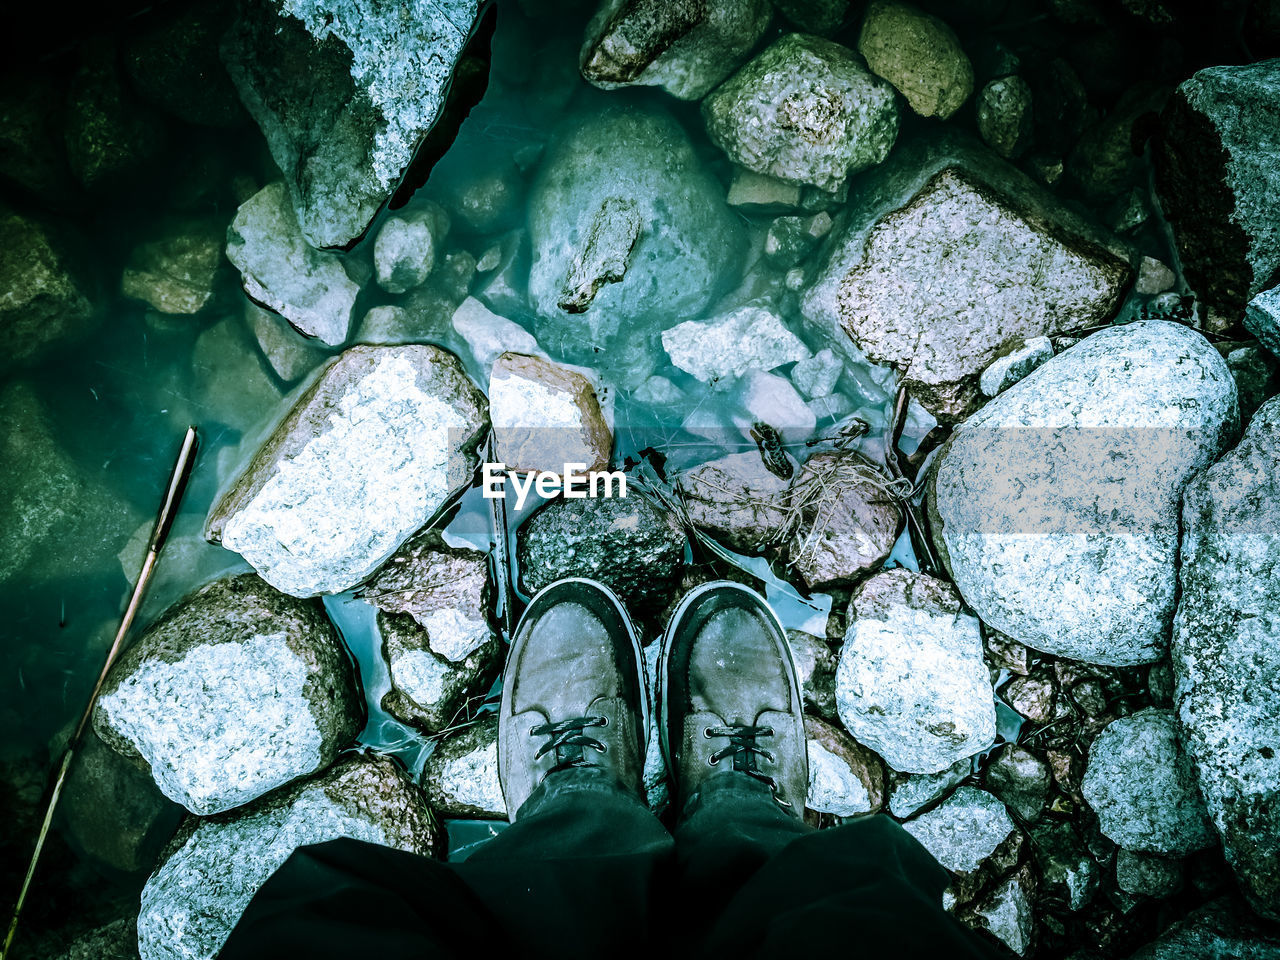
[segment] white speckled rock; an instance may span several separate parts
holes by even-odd
[[[839,817],[848,817],[878,812],[884,803],[883,768],[878,757],[837,728],[815,717],[807,716],[805,720],[809,774],[806,809]]]
[[[865,175],[849,204],[846,224],[827,248],[828,255],[802,299],[802,313],[832,338],[848,336],[872,362],[898,367],[912,396],[941,421],[960,421],[980,404],[979,377],[983,368],[1027,339],[1107,322],[1126,291],[1131,271],[1111,238],[1069,210],[1031,178],[985,149],[957,135],[941,134],[902,145],[885,164]]]
[[[791,32],[773,43],[703,101],[702,110],[709,137],[736,163],[758,173],[799,184],[809,184],[830,192],[838,189],[850,175],[884,161],[897,138],[899,119],[893,87],[868,71],[847,47],[816,37]]]
[[[507,819],[508,814],[498,775],[497,747],[498,725],[496,714],[491,716],[444,740],[425,761],[420,782],[432,808],[443,816],[452,818]]]
[[[809,358],[811,353],[801,340],[785,326],[781,318],[765,305],[752,303],[742,306],[726,314],[706,320],[691,320],[662,331],[662,344],[674,365],[702,382],[726,381],[741,376],[749,370],[770,370],[787,363]]]
[[[1033,337],[1009,353],[997,358],[982,372],[979,383],[982,393],[988,397],[994,397],[1031,373],[1054,355],[1052,342],[1046,337]]]
[[[603,392],[589,373],[560,365],[544,358],[506,352],[493,363],[488,392],[496,458],[510,470],[563,473],[566,464],[585,464],[587,471],[606,469],[612,452],[613,436],[598,396]]]
[[[841,721],[854,737],[880,754],[893,769],[909,773],[935,773],[988,747],[996,736],[994,694],[983,656],[978,621],[961,610],[959,596],[950,584],[903,568],[876,574],[853,595],[836,680],[836,700]]]
[[[490,371],[495,360],[505,352],[536,354],[540,352],[536,338],[517,323],[493,312],[475,297],[467,297],[454,312],[451,322],[453,329],[467,344],[471,352],[486,374]]]
[[[472,477],[477,460],[475,451],[488,425],[487,403],[453,355],[428,344],[388,347],[356,346],[336,358],[306,391],[242,473],[213,506],[206,524],[206,537],[242,554],[268,582],[297,597],[340,592],[362,582]]]
[[[955,873],[969,873],[977,869],[1013,831],[1014,825],[1003,804],[990,794],[972,787],[964,786],[958,788],[939,806],[903,824],[904,829],[923,845],[945,868]]]
[[[1031,885],[1030,872],[1025,870],[998,886],[974,908],[974,916],[978,924],[989,932],[1020,957],[1026,955],[1032,945],[1035,927],[1035,920],[1028,889]]]
[[[973,762],[967,757],[939,772],[931,774],[918,774],[909,777],[892,791],[889,802],[889,809],[893,816],[905,819],[944,796],[970,774]]]
[[[431,273],[439,257],[441,246],[449,228],[449,217],[441,207],[429,201],[411,212],[390,216],[380,226],[373,247],[373,257],[376,281],[381,288],[391,293],[403,293],[423,283]]]
[[[792,381],[800,392],[811,399],[818,399],[829,396],[834,390],[843,368],[843,363],[830,348],[824,348],[810,358],[799,360],[792,369]]]
[[[1226,856],[1255,911],[1280,921],[1280,742],[1280,557],[1280,399],[1271,399],[1255,413],[1241,444],[1188,484],[1183,501],[1181,593],[1172,642],[1178,716],[1182,738],[1193,761],[1201,794],[1224,844]]]
[[[711,0],[707,3],[677,0],[606,0],[589,23],[579,61],[584,79],[605,90],[633,85],[658,86],[679,99],[698,101],[741,64],[769,24],[773,10],[767,0]]]
[[[174,606],[123,655],[107,678],[94,715],[95,728],[103,742],[146,767],[162,792],[196,814],[207,815],[229,810],[330,764],[363,727],[364,711],[346,651],[319,605],[280,594],[251,573],[211,583]]]
[[[1213,845],[1215,837],[1197,789],[1190,760],[1179,742],[1172,711],[1149,709],[1111,722],[1089,747],[1088,765],[1082,784],[1083,796],[1098,816],[1101,832],[1118,845],[1130,850],[1181,857]]]
[[[1259,294],[1251,300],[1245,312],[1244,327],[1257,338],[1273,355],[1280,357],[1280,286]]]
[[[297,848],[344,836],[427,855],[438,847],[437,825],[421,793],[393,760],[363,754],[343,761],[322,776],[296,785],[224,817],[189,820],[172,843],[173,851],[149,879],[142,893],[137,929],[141,960],[214,960],[254,894]]]
[[[1109,329],[1085,338],[994,399],[959,429],[939,459],[929,503],[935,540],[940,539],[952,576],[966,601],[984,622],[1022,644],[1059,656],[1112,665],[1132,665],[1157,661],[1167,648],[1176,592],[1179,497],[1190,476],[1214,460],[1238,429],[1236,387],[1225,361],[1199,333],[1171,322],[1149,321]]]

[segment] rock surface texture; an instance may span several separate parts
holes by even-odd
[[[994,697],[984,658],[977,620],[961,611],[959,596],[949,583],[900,568],[878,574],[858,589],[850,603],[849,620],[836,677],[836,701],[841,721],[857,740],[877,751],[895,771],[932,774],[988,747],[996,736]]]
[[[1163,134],[1155,154],[1157,190],[1165,213],[1172,227],[1188,282],[1224,326],[1239,321],[1250,298],[1273,284],[1280,262],[1280,224],[1274,216],[1274,198],[1280,189],[1280,162],[1272,138],[1259,135],[1280,125],[1280,58],[1240,66],[1216,66],[1203,69],[1178,87],[1162,114]]]
[[[120,658],[105,682],[93,720],[99,736],[116,751],[144,765],[164,794],[199,815],[216,814],[247,803],[280,786],[325,768],[354,738],[363,724],[364,710],[348,655],[318,603],[297,600],[273,589],[252,573],[212,583],[174,606]]]
[[[420,791],[393,760],[363,754],[343,761],[324,775],[275,794],[235,813],[215,818],[190,820],[174,840],[173,851],[145,884],[137,926],[141,960],[214,960],[253,895],[290,854],[301,846],[347,837],[421,854],[432,854],[438,846],[437,824]]]
[[[1280,921],[1280,766],[1277,732],[1280,728],[1280,572],[1280,400],[1272,399],[1257,411],[1240,445],[1188,484],[1183,505],[1183,545],[1180,600],[1172,641],[1179,726],[1196,770],[1200,791],[1224,844],[1227,859],[1256,911]]]
[[[508,814],[498,775],[497,743],[498,727],[496,716],[491,715],[442,742],[424,763],[421,782],[432,808],[444,816],[473,819],[506,819]]]
[[[703,101],[702,111],[710,138],[735,162],[753,171],[796,184],[808,184],[832,193],[851,175],[883,161],[897,138],[899,116],[892,86],[868,72],[848,49],[830,41],[803,34],[788,34],[763,51]]]
[[[264,133],[273,158],[283,173],[303,236],[316,247],[342,246],[362,234],[399,181],[420,142],[441,112],[455,64],[471,31],[480,5],[474,0],[439,0],[250,0],[222,41],[222,58],[245,106]]]
[[[1101,664],[1132,665],[1158,660],[1167,648],[1176,594],[1179,498],[1188,479],[1215,459],[1237,431],[1236,387],[1223,359],[1199,333],[1166,321],[1138,322],[1097,333],[1049,361],[984,407],[959,429],[938,462],[930,505],[933,531],[963,597],[984,622],[1021,643],[1052,654]]]
[[[955,873],[970,873],[978,869],[1015,828],[1003,804],[990,794],[972,787],[963,786],[958,788],[939,806],[905,823],[904,828],[917,840],[947,869]]]
[[[858,49],[873,72],[890,81],[918,115],[946,119],[956,112],[972,92],[974,81],[973,68],[953,31],[940,19],[906,4],[876,0],[868,6],[858,41]]]
[[[1021,341],[1107,321],[1126,289],[1130,270],[1108,247],[1111,240],[1064,208],[1041,187],[994,155],[957,138],[941,138],[912,144],[865,178],[850,208],[849,222],[829,246],[826,262],[802,300],[805,317],[832,334],[846,333],[872,361],[897,366],[911,395],[942,421],[961,420],[978,405],[978,378],[985,367]]]
[[[328,365],[213,508],[205,525],[208,538],[242,554],[269,583],[297,596],[341,592],[364,581],[459,489],[470,481],[477,461],[476,449],[488,426],[487,404],[482,394],[466,376],[456,356],[428,344],[391,347],[354,346]]]

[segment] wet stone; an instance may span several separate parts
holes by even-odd
[[[410,212],[388,217],[379,228],[373,249],[375,273],[378,285],[385,291],[395,294],[403,293],[423,283],[431,273],[441,252],[441,247],[449,227],[448,215],[437,205],[429,203]]]
[[[730,548],[748,553],[758,553],[780,540],[786,518],[789,481],[768,470],[757,451],[726,456],[694,467],[680,476],[679,487],[690,520]]]
[[[1026,956],[1032,949],[1035,930],[1035,921],[1032,904],[1032,894],[1034,883],[1029,870],[1025,868],[1016,875],[1000,884],[974,908],[974,916],[979,927],[985,930],[1019,956]]]
[[[1243,323],[1246,329],[1256,337],[1275,357],[1280,357],[1280,286],[1257,295],[1252,299],[1247,307]]]
[[[1163,899],[1174,895],[1182,888],[1184,871],[1181,861],[1120,849],[1116,858],[1116,877],[1119,888],[1127,894]]]
[[[259,306],[251,301],[246,301],[244,310],[246,319],[262,354],[276,375],[286,383],[294,383],[321,364],[329,355],[314,339],[305,337],[280,316]]]
[[[815,717],[806,717],[805,724],[808,751],[809,781],[806,808],[840,817],[848,817],[878,812],[884,803],[883,766],[876,755],[856,742],[840,729]]]
[[[1187,960],[1191,958],[1221,957],[1236,960],[1280,960],[1280,938],[1272,928],[1264,928],[1244,909],[1229,898],[1223,897],[1197,909],[1162,933],[1155,941],[1134,953],[1128,960]]]
[[[421,778],[422,788],[432,809],[446,817],[473,819],[507,819],[508,813],[498,777],[498,757],[497,748],[498,724],[496,715],[490,715],[442,741],[425,761]]]
[[[953,31],[940,19],[906,4],[874,0],[867,9],[858,42],[858,49],[873,72],[890,81],[918,115],[946,119],[956,112],[972,92],[974,81],[973,68]]]
[[[599,401],[600,387],[591,372],[566,367],[545,359],[524,354],[504,353],[493,362],[488,392],[496,458],[509,470],[563,473],[569,464],[579,464],[578,472],[603,470],[608,467],[614,438]]]
[[[802,693],[807,709],[826,719],[837,719],[837,714],[834,688],[838,656],[826,640],[798,630],[787,630],[787,636],[801,685]]]
[[[1005,159],[1017,159],[1029,148],[1033,135],[1032,112],[1032,96],[1030,86],[1020,76],[1003,76],[988,82],[979,94],[976,106],[977,126],[984,141]]]
[[[904,828],[917,840],[947,869],[954,873],[963,874],[975,872],[1014,830],[1014,825],[1003,804],[990,794],[972,787],[960,786],[941,805],[903,824]]]
[[[114,750],[148,770],[162,792],[194,813],[208,815],[226,811],[327,766],[354,738],[364,723],[364,711],[347,653],[318,603],[300,601],[276,591],[254,575],[246,574],[213,582],[169,609],[119,660],[108,676],[94,714],[94,730]]]
[[[1014,745],[1005,745],[986,768],[984,783],[987,789],[1005,803],[1009,810],[1022,820],[1030,822],[1038,818],[1047,800],[1051,784],[1051,775],[1046,763],[1024,748]]]
[[[982,393],[988,397],[994,397],[1018,381],[1023,379],[1054,355],[1053,343],[1046,337],[1033,337],[997,359],[982,372],[979,383]]]
[[[539,352],[538,344],[534,336],[515,322],[494,312],[481,301],[473,297],[468,297],[458,306],[450,321],[453,329],[466,343],[476,361],[488,372],[500,355],[509,352],[520,354],[535,354]]]
[[[126,296],[144,301],[160,313],[181,315],[198,313],[213,297],[215,276],[223,262],[223,240],[221,228],[212,223],[193,223],[135,248],[122,275],[121,292]]]
[[[963,758],[938,773],[910,775],[893,789],[889,802],[889,810],[896,817],[905,819],[914,815],[920,810],[946,795],[971,773],[972,763],[969,758]]]
[[[662,331],[662,344],[674,365],[702,382],[716,383],[740,377],[750,370],[771,370],[784,364],[809,358],[811,352],[768,305],[752,302],[726,314],[703,321],[691,320]]]
[[[809,358],[796,363],[792,370],[791,378],[793,383],[800,392],[810,399],[819,399],[830,396],[835,389],[840,376],[843,371],[843,363],[830,348],[824,348]]]
[[[1046,821],[1033,828],[1031,834],[1031,849],[1041,880],[1041,891],[1071,912],[1082,910],[1094,897],[1100,885],[1100,870],[1070,822]]]

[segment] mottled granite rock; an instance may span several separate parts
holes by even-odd
[[[1196,785],[1190,759],[1179,742],[1172,712],[1150,708],[1110,723],[1090,746],[1088,765],[1083,784],[1084,797],[1097,815],[1102,833],[1125,849],[1180,857],[1213,845],[1215,838]]]
[[[662,343],[673,365],[702,382],[714,383],[733,380],[751,370],[771,370],[784,364],[809,358],[811,353],[801,340],[787,328],[780,316],[766,304],[752,302],[721,315],[702,320],[689,320],[664,330],[661,335]]]
[[[1183,861],[1126,850],[1122,848],[1116,854],[1116,881],[1119,889],[1131,895],[1162,899],[1172,896],[1182,889],[1184,876]]]
[[[1172,644],[1178,724],[1212,820],[1222,838],[1227,859],[1255,910],[1273,919],[1280,919],[1280,766],[1276,732],[1280,727],[1280,699],[1273,694],[1280,682],[1280,500],[1280,399],[1272,399],[1256,412],[1240,445],[1189,483],[1183,500],[1181,591]]]
[[[1280,939],[1272,928],[1264,928],[1244,909],[1229,898],[1223,897],[1193,911],[1190,915],[1174,924],[1155,941],[1133,953],[1129,960],[1191,960],[1195,958],[1214,958],[1218,960],[1280,960]]]
[[[1033,947],[1036,924],[1032,902],[1034,883],[1030,870],[1025,868],[1012,877],[999,884],[981,901],[974,907],[973,916],[978,927],[985,930],[1019,956],[1026,956]]]
[[[996,153],[1007,159],[1017,159],[1030,147],[1033,133],[1031,88],[1024,79],[1015,74],[991,80],[981,90],[976,103],[976,119],[979,132],[983,139]]]
[[[1157,191],[1176,240],[1183,269],[1190,285],[1219,319],[1211,324],[1218,328],[1239,321],[1249,300],[1270,285],[1280,265],[1280,223],[1274,216],[1273,199],[1280,188],[1280,160],[1271,141],[1258,135],[1261,130],[1273,130],[1280,121],[1280,60],[1272,59],[1251,64],[1213,66],[1202,70],[1180,85],[1162,112],[1163,133],[1154,152]]]
[[[735,162],[751,170],[797,184],[809,184],[830,192],[838,189],[849,176],[883,161],[897,138],[899,116],[892,86],[867,71],[849,49],[822,38],[793,33],[781,37],[703,100],[702,111],[709,137]]]
[[[911,395],[942,421],[956,422],[977,408],[979,375],[992,361],[1027,339],[1107,322],[1126,290],[1131,272],[1109,237],[1068,210],[1040,186],[990,152],[958,136],[942,135],[907,144],[880,168],[866,175],[850,204],[848,223],[827,246],[826,258],[802,300],[803,314],[831,335],[847,334],[872,362],[897,366]]]
[[[428,201],[410,211],[405,211],[386,218],[378,229],[373,248],[373,257],[376,281],[382,289],[394,294],[403,293],[423,283],[432,272],[449,229],[448,215],[438,205]]]
[[[841,721],[856,738],[879,753],[894,770],[910,773],[935,773],[988,747],[996,737],[994,696],[985,664],[977,620],[961,611],[959,596],[951,584],[901,568],[877,574],[854,594],[836,678],[836,698]]]
[[[697,526],[704,529],[733,549],[757,554],[780,538],[785,520],[789,482],[767,470],[757,450],[726,456],[697,466],[683,473],[679,479],[679,488],[690,519]]]
[[[961,786],[937,807],[903,824],[905,830],[923,845],[946,869],[959,874],[970,873],[978,869],[982,864],[1014,830],[1014,825],[1002,803],[990,794],[972,787]]]
[[[838,655],[826,640],[798,630],[788,630],[787,635],[801,688],[806,709],[825,719],[836,720],[838,716],[835,698],[835,674],[838,664]]]
[[[840,817],[848,817],[879,812],[884,803],[883,765],[876,755],[852,739],[842,730],[815,717],[807,716],[805,720],[808,757],[809,780],[806,804],[807,809]]]
[[[1166,651],[1176,592],[1179,497],[1189,478],[1218,456],[1237,430],[1236,388],[1224,361],[1199,333],[1171,322],[1149,321],[1114,328],[1089,336],[1001,394],[961,426],[938,460],[928,501],[934,537],[966,602],[989,626],[1037,650],[1094,663],[1126,665],[1154,662]]]
[[[1275,356],[1280,357],[1280,286],[1259,294],[1252,299],[1248,305],[1244,320],[1244,326],[1251,333]]]
[[[253,800],[274,789],[327,767],[363,727],[364,710],[348,654],[318,602],[300,601],[275,590],[251,573],[212,582],[173,606],[119,659],[105,682],[94,713],[94,729],[108,746],[147,769],[164,795],[200,815],[220,813]]]
[[[682,100],[700,100],[743,62],[768,25],[773,11],[766,0],[606,0],[588,24],[580,58],[582,76],[596,86],[610,90],[632,85],[657,86]]]
[[[479,11],[476,0],[266,0],[249,0],[222,41],[221,56],[247,110],[262,130],[272,155],[289,185],[289,198],[306,241],[317,247],[342,246],[361,235],[397,184],[421,141],[442,110],[452,74]]]
[[[144,301],[162,314],[195,314],[208,303],[213,294],[215,276],[223,261],[223,239],[221,229],[213,222],[196,222],[176,229],[159,238],[142,244],[133,250],[121,278],[121,292],[126,296]]]
[[[986,768],[984,785],[1021,819],[1030,822],[1038,818],[1047,800],[1052,781],[1049,769],[1045,762],[1025,748],[1011,744],[1005,744]]]
[[[1099,888],[1101,871],[1070,822],[1051,821],[1046,819],[1031,830],[1031,850],[1040,875],[1041,890],[1050,898],[1057,901],[1071,911],[1081,910],[1091,901]]]
[[[354,346],[330,363],[258,451],[246,469],[216,501],[206,522],[206,537],[242,554],[272,585],[299,596],[341,592],[364,581],[456,492],[470,481],[477,462],[476,448],[488,427],[487,404],[454,355],[431,345],[390,347]]]
[[[889,802],[889,809],[893,816],[904,819],[908,818],[948,793],[970,774],[972,767],[972,760],[966,757],[937,773],[910,775],[892,789]]]
[[[347,276],[338,255],[316,250],[302,236],[282,182],[271,183],[240,206],[227,232],[226,256],[242,274],[242,283],[249,296],[281,314],[302,332],[335,346],[346,340],[359,286]]]
[[[189,820],[175,839],[169,856],[148,880],[142,894],[137,927],[141,960],[214,960],[250,900],[266,880],[297,848],[345,836],[428,856],[439,847],[438,826],[421,792],[393,760],[364,753],[345,759],[322,776],[297,784],[225,816]]]
[[[496,714],[490,714],[459,733],[442,741],[425,761],[421,778],[422,788],[432,808],[445,817],[476,819],[507,819],[508,813],[499,778],[497,749],[498,723]]]
[[[971,94],[974,83],[973,69],[954,32],[940,19],[907,4],[874,0],[867,8],[858,42],[858,49],[873,72],[890,81],[918,115],[946,119],[953,115]]]
[[[585,464],[585,471],[599,471],[608,468],[614,438],[600,403],[601,388],[590,372],[570,368],[540,357],[508,352],[495,359],[491,372],[488,393],[496,459],[510,470],[521,472],[536,471],[563,474],[567,464]]]
[[[979,382],[980,389],[985,396],[994,397],[1028,375],[1054,355],[1053,343],[1046,337],[1033,337],[1010,352],[999,357],[982,372]]]

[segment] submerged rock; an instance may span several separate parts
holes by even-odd
[[[570,120],[556,133],[532,190],[529,214],[533,258],[528,287],[530,301],[541,316],[575,332],[573,339],[584,357],[623,327],[645,319],[669,322],[699,314],[730,281],[743,240],[742,229],[724,201],[721,188],[697,156],[681,128],[667,113],[654,110],[614,106]]]
[[[1227,860],[1255,910],[1280,921],[1280,771],[1276,732],[1280,727],[1280,699],[1273,694],[1280,684],[1280,558],[1280,399],[1272,399],[1257,411],[1240,445],[1191,481],[1183,498],[1181,592],[1172,641],[1178,723],[1210,816],[1223,841]]]
[[[522,472],[535,471],[563,474],[567,464],[579,464],[579,472],[606,470],[612,453],[613,435],[599,402],[599,385],[586,373],[526,354],[504,353],[493,364],[488,391],[496,459],[510,470]]]
[[[1179,742],[1171,711],[1151,709],[1109,723],[1089,748],[1089,761],[1083,784],[1084,797],[1098,816],[1101,832],[1124,849],[1181,857],[1214,844],[1214,835],[1197,789],[1189,759]]]
[[[475,359],[487,373],[501,354],[509,352],[520,354],[535,354],[540,352],[536,338],[517,323],[495,313],[481,301],[473,297],[468,297],[458,306],[451,319],[452,328],[466,343]]]
[[[979,868],[1014,830],[1014,825],[1002,803],[990,794],[972,787],[960,786],[939,806],[903,824],[904,829],[923,845],[946,869],[959,874],[971,873]]]
[[[329,355],[312,339],[306,337],[279,315],[261,307],[251,301],[246,301],[244,310],[246,320],[263,356],[277,376],[286,383],[293,383],[320,365]]]
[[[833,192],[851,175],[883,161],[898,137],[898,109],[891,86],[868,72],[847,48],[821,38],[800,34],[787,34],[763,51],[703,101],[702,111],[709,137],[735,161],[750,170],[796,184],[808,184]]]
[[[740,411],[733,418],[744,438],[753,439],[752,432],[759,434],[756,424],[762,423],[776,430],[785,444],[798,444],[810,437],[815,429],[817,420],[816,414],[810,409],[787,378],[760,370],[751,370],[741,381],[737,392]]]
[[[1151,320],[1098,332],[1051,360],[985,406],[958,430],[938,461],[929,500],[934,537],[966,602],[989,626],[1037,650],[1094,663],[1128,665],[1153,662],[1165,653],[1175,600],[1179,497],[1191,476],[1216,457],[1237,429],[1236,388],[1224,361],[1199,333],[1172,323]]]
[[[906,4],[874,0],[867,9],[858,43],[858,49],[873,72],[889,81],[905,98],[915,112],[921,116],[947,119],[959,109],[972,92],[974,81],[973,68],[953,31],[940,19]]]
[[[68,158],[72,171],[84,186],[92,190],[107,190],[129,178],[135,177],[156,157],[164,143],[164,131],[156,116],[130,97],[116,62],[117,53],[111,41],[99,37],[82,45],[80,66],[73,75],[68,90],[64,125]]]
[[[271,183],[240,206],[227,232],[226,256],[241,273],[243,285],[249,296],[281,314],[300,330],[331,345],[341,344],[347,337],[359,285],[349,279],[337,255],[315,250],[301,235],[282,182]]]
[[[291,0],[279,6],[275,0],[250,0],[222,41],[222,58],[247,110],[263,131],[273,158],[289,186],[289,198],[305,240],[317,247],[342,246],[361,235],[399,181],[421,141],[442,111],[450,79],[479,10],[477,0],[412,0],[407,6],[380,0]]]
[[[888,491],[888,478],[867,460],[855,452],[822,452],[810,457],[794,480],[789,499],[790,510],[799,511],[799,521],[787,547],[789,564],[811,590],[850,585],[881,565],[888,557],[904,523],[903,512]]]
[[[429,203],[410,212],[387,217],[379,229],[372,248],[376,280],[382,289],[395,294],[403,293],[423,283],[431,273],[441,252],[441,246],[449,228],[448,216],[437,204]]]
[[[681,474],[679,488],[690,521],[733,549],[749,553],[759,553],[768,546],[774,545],[781,536],[786,517],[789,481],[768,470],[757,451],[729,455],[700,465]]]
[[[716,383],[740,377],[750,370],[771,370],[784,364],[809,358],[811,353],[801,340],[789,330],[776,312],[763,303],[749,303],[722,315],[703,320],[690,320],[662,331],[662,344],[673,365],[702,382]]]
[[[276,591],[251,573],[212,582],[168,610],[119,660],[108,676],[94,714],[94,730],[115,751],[146,766],[161,791],[197,815],[224,812],[329,765],[354,738],[364,723],[364,711],[348,655],[318,603],[300,601]]]
[[[587,27],[579,62],[583,78],[606,90],[632,85],[657,86],[683,100],[699,100],[743,62],[771,20],[772,10],[768,0],[710,0],[704,3],[687,0],[605,0]]]
[[[978,405],[978,378],[987,365],[1024,340],[1107,322],[1127,287],[1130,272],[1125,261],[1108,248],[1109,238],[1065,208],[1044,189],[994,155],[966,141],[950,136],[924,140],[902,150],[880,169],[866,176],[851,206],[848,224],[829,247],[828,258],[802,300],[803,315],[832,334],[846,333],[872,362],[896,365],[903,373],[902,384],[936,417],[949,423],[962,419]]]
[[[344,836],[420,854],[432,854],[439,844],[437,824],[420,791],[393,760],[365,753],[345,760],[320,777],[305,781],[226,816],[189,820],[175,839],[173,852],[148,880],[142,894],[137,929],[141,960],[214,960],[252,897],[275,870],[298,848]]]
[[[476,819],[507,819],[508,813],[499,778],[497,753],[498,723],[496,715],[492,714],[441,742],[424,763],[421,779],[422,788],[432,808],[445,817]]]
[[[682,571],[687,536],[673,516],[641,494],[628,489],[628,495],[575,500],[555,499],[543,506],[518,529],[518,560],[525,587],[530,594],[563,577],[580,576],[599,580],[615,591],[634,613],[662,609],[668,594],[676,587]]]
[[[31,361],[58,342],[78,340],[93,329],[97,318],[88,296],[88,288],[75,262],[57,236],[41,223],[0,207],[0,287],[6,292],[0,302],[0,370]]]
[[[1273,199],[1280,190],[1280,162],[1270,141],[1259,138],[1259,131],[1275,129],[1280,119],[1280,60],[1274,59],[1251,64],[1214,66],[1202,70],[1179,86],[1162,113],[1163,134],[1154,153],[1157,189],[1163,210],[1173,230],[1182,266],[1190,286],[1221,320],[1211,322],[1215,329],[1239,321],[1249,300],[1270,285],[1280,265],[1280,222],[1273,216]]]
[[[142,244],[133,250],[122,276],[121,292],[126,296],[144,301],[159,312],[174,315],[194,314],[200,311],[213,296],[215,275],[223,262],[223,231],[214,223],[191,223],[154,240]]]
[[[994,696],[984,659],[977,620],[961,611],[959,595],[949,583],[903,569],[882,572],[865,583],[853,596],[836,679],[836,696],[840,719],[855,738],[878,752],[895,771],[932,774],[988,747],[996,737]]]
[[[431,345],[390,347],[353,346],[329,364],[258,451],[249,465],[214,505],[206,522],[206,537],[242,554],[269,583],[297,596],[341,592],[362,582],[472,478],[477,459],[476,450],[488,426],[487,404],[455,356]]]
[[[809,779],[806,809],[841,817],[849,817],[879,812],[884,803],[883,768],[879,758],[839,729],[817,718],[809,716],[805,718],[808,757]]]

